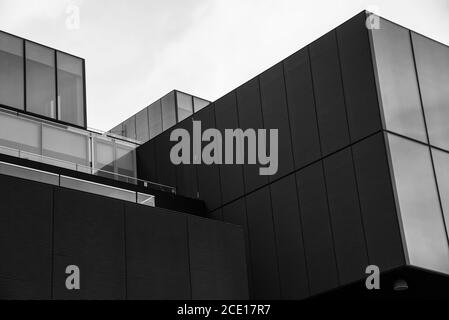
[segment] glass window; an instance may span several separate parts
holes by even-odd
[[[179,92],[177,92],[178,115],[178,120],[179,122],[185,119],[191,115],[193,114],[193,101],[192,96]]]
[[[443,209],[444,218],[446,225],[447,231],[449,234],[449,153],[444,152],[436,149],[432,149],[433,158],[434,162],[438,186]]]
[[[401,27],[388,21],[381,19],[380,24],[381,28],[372,30],[372,35],[378,78],[380,93],[386,127],[389,130],[425,142],[427,141],[414,64],[410,39],[409,30]]]
[[[174,92],[172,92],[167,95],[161,99],[163,125],[162,127],[164,131],[170,128],[175,125],[177,121],[176,116],[176,112],[175,99]]]
[[[0,113],[0,145],[6,147],[41,155],[41,126],[40,124],[3,113]]]
[[[129,177],[136,177],[135,166],[135,147],[124,143],[120,141],[116,141],[116,159],[117,173]],[[119,176],[119,180],[123,180],[120,178]]]
[[[42,130],[42,137],[43,155],[49,157],[62,160],[81,165],[86,166],[89,164],[89,141],[87,136],[69,131],[50,126],[43,125]]]
[[[84,94],[83,71],[83,62],[81,59],[59,52],[57,53],[58,73],[58,119],[62,121],[80,126],[84,126]]]
[[[150,139],[151,139],[156,136],[162,132],[162,121],[161,108],[161,104],[160,100],[159,100],[148,107],[149,119]]]
[[[125,121],[123,124],[123,132],[125,137],[132,139],[136,139],[136,121],[135,116],[133,116]]]
[[[393,167],[393,174],[397,192],[399,208],[409,258],[412,265],[441,272],[449,273],[449,249],[437,192],[431,161],[429,147],[409,140],[392,135],[388,135],[390,149]]]
[[[194,103],[194,112],[197,112],[205,107],[210,104],[210,102],[196,97],[193,97]]]
[[[110,130],[110,133],[121,136],[123,136],[123,131],[122,127],[123,125],[122,123],[118,125],[117,126]]]
[[[51,49],[32,43],[26,41],[26,84],[27,106],[27,111],[55,119],[56,114],[55,91],[55,51]]]
[[[23,40],[0,32],[0,104],[3,105],[20,109],[24,108],[24,84],[23,75],[24,77],[23,68]]]
[[[142,142],[145,142],[149,140],[149,127],[148,114],[148,110],[146,107],[145,109],[136,114],[136,139]]]
[[[412,39],[415,52],[416,65],[426,120],[431,144],[449,150],[449,51],[449,47],[443,45],[437,42],[420,35],[412,33]]]

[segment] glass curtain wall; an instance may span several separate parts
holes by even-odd
[[[84,91],[83,68],[83,62],[81,59],[59,52],[57,53],[58,73],[58,120],[73,124],[80,126],[85,126],[84,111]]]
[[[0,32],[0,104],[3,105],[8,106],[22,110],[24,109],[24,77],[23,54],[23,41],[20,39],[10,35]]]

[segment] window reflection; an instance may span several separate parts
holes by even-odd
[[[136,139],[139,141],[145,142],[149,140],[149,128],[148,113],[148,109],[146,108],[136,114]]]
[[[210,104],[210,102],[196,97],[193,98],[194,102],[194,112],[197,112],[205,107]]]
[[[83,71],[83,63],[81,59],[77,58],[59,52],[57,53],[58,71],[58,116],[59,120],[84,127],[84,94]]]
[[[176,112],[175,97],[174,92],[172,92],[165,96],[161,99],[162,115],[162,128],[164,131],[170,128],[175,125],[177,121],[176,118]]]
[[[56,104],[55,99],[56,95],[55,90],[55,54],[54,50],[32,43],[26,41],[26,81],[27,103],[27,111],[48,117],[55,118],[56,114]]]
[[[449,273],[449,249],[437,192],[431,161],[429,148],[424,145],[389,134],[388,138],[393,166],[393,174],[397,192],[400,214],[402,221],[406,244],[411,264],[417,266],[441,272]]]
[[[156,136],[162,132],[162,117],[161,104],[160,100],[159,100],[148,107],[149,117],[149,119],[150,139]]]
[[[437,42],[412,32],[412,39],[415,52],[416,65],[422,98],[424,110],[426,117],[428,131],[431,144],[449,150],[449,51],[449,47],[443,45]]]
[[[193,100],[192,96],[179,92],[177,92],[178,115],[178,120],[179,122],[185,119],[191,115],[193,114]]]
[[[123,123],[123,130],[124,136],[129,138],[132,139],[136,139],[136,122],[135,116],[134,116],[130,118]]]
[[[435,167],[435,169],[440,197],[443,209],[444,218],[446,225],[447,231],[449,234],[449,153],[441,151],[436,149],[432,149],[433,158]]]
[[[0,32],[0,104],[11,107],[21,109],[23,110],[24,97],[23,68],[23,40]]]
[[[372,30],[372,36],[382,104],[385,121],[387,129],[415,139],[420,141],[427,142],[425,129],[420,100],[411,46],[409,30],[401,27],[388,21],[381,19],[379,30]]]

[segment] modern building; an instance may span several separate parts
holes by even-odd
[[[0,169],[0,298],[64,299],[288,299],[360,297],[375,298],[445,297],[449,271],[449,128],[449,47],[367,12],[362,12],[325,35],[214,102],[195,110],[195,97],[174,91],[107,133],[96,132],[86,129],[84,61],[76,57],[0,32],[0,140],[1,144]],[[258,165],[174,165],[170,160],[170,133],[179,127],[192,132],[192,120],[201,121],[203,129],[279,129],[279,171],[273,176],[259,176]],[[65,286],[67,265],[78,265],[81,271],[81,289],[69,291]],[[381,273],[381,290],[369,290],[365,287],[366,267],[376,265]]]
[[[126,137],[144,143],[183,120],[207,106],[211,102],[182,92],[178,90],[174,90],[166,95],[113,128],[109,132],[117,135]]]

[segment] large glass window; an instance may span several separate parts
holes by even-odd
[[[162,98],[161,100],[163,125],[162,127],[164,131],[170,128],[175,125],[177,121],[176,116],[176,109],[174,92],[172,92]]]
[[[83,62],[81,59],[59,52],[57,53],[58,73],[58,119],[65,122],[81,126],[84,126],[84,94],[83,71]]]
[[[149,127],[148,114],[148,110],[146,107],[145,109],[136,114],[136,136],[137,140],[144,142],[148,141],[149,139]]]
[[[210,104],[210,102],[196,97],[193,97],[194,105],[194,112],[197,112],[205,107]]]
[[[449,234],[449,153],[441,151],[436,149],[432,149],[433,158],[434,162],[436,175],[442,204],[444,217],[446,225],[447,231]]]
[[[24,74],[23,69],[23,40],[0,32],[0,104],[3,105],[20,109],[24,109],[24,82],[23,78]]]
[[[26,82],[27,104],[27,111],[48,117],[55,118],[56,116],[55,69],[55,51],[51,49],[32,43],[26,41]]]
[[[371,30],[372,34],[380,93],[386,127],[389,130],[425,142],[427,140],[426,135],[417,82],[411,46],[409,30],[401,27],[388,21],[381,19],[380,24],[381,28]]]
[[[441,272],[449,273],[449,249],[437,192],[432,166],[429,147],[394,135],[388,135],[388,139],[390,148],[393,167],[393,174],[397,192],[399,207],[408,254],[411,264],[417,266]]]
[[[415,52],[416,65],[422,98],[424,110],[426,118],[430,142],[433,145],[449,150],[449,55],[449,47],[412,32],[412,39]]]
[[[159,100],[148,107],[149,119],[150,139],[151,139],[156,136],[162,132],[162,119],[161,108],[161,104],[160,100]]]
[[[58,159],[88,167],[89,163],[89,141],[87,136],[77,133],[71,132],[66,129],[61,129],[51,126],[43,125],[42,129],[43,155],[49,157]]]
[[[177,96],[178,114],[178,120],[179,122],[185,119],[191,115],[193,114],[193,100],[192,96],[179,92],[177,92]]]
[[[132,139],[136,139],[136,121],[135,116],[132,116],[132,117],[126,120],[123,124],[123,132],[125,137]]]

